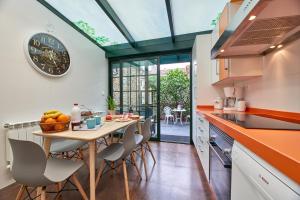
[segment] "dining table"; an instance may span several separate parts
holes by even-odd
[[[181,124],[182,126],[183,124],[183,120],[182,122],[183,116],[183,112],[186,112],[186,109],[181,108],[183,109],[174,108],[172,111],[175,113],[179,113],[179,118],[177,116],[178,116],[177,114],[176,116],[174,124],[178,123],[177,122],[177,119],[179,119]]]
[[[112,121],[105,121],[105,118],[102,118],[102,122],[101,126],[96,130],[84,130],[74,131],[70,129],[65,131],[53,133],[44,133],[40,131],[33,132],[33,134],[40,136],[44,138],[43,148],[47,156],[49,156],[51,144],[52,139],[67,139],[85,141],[88,143],[89,164],[90,184],[90,200],[95,200],[96,198],[95,172],[96,170],[96,150],[97,152],[96,143],[97,139],[102,138],[120,129],[122,129],[132,124],[136,123],[139,133],[141,130],[141,126],[139,122],[143,118],[141,117],[138,119],[133,119],[126,121],[110,120]]]

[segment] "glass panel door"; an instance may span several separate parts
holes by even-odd
[[[152,133],[154,138],[158,139],[157,123],[158,123],[157,116],[158,118],[158,105],[157,85],[158,80],[157,76],[158,68],[158,58],[150,58],[152,59],[134,60],[129,60],[116,62],[112,63],[111,67],[112,73],[112,94],[114,98],[117,103],[117,111],[120,113],[128,112],[132,109],[134,113],[145,117],[146,118],[151,117],[152,121]]]

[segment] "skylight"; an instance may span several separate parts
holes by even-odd
[[[127,41],[123,35],[120,32],[106,15],[104,12],[94,0],[47,0],[48,3],[66,17],[87,34],[98,43],[102,46],[114,45],[115,44],[127,43]]]

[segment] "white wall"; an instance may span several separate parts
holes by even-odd
[[[12,182],[9,172],[6,168],[5,153],[5,137],[3,127],[3,122],[18,122],[38,119],[43,111],[53,108],[69,113],[74,102],[77,102],[95,110],[105,110],[105,100],[108,90],[108,64],[103,51],[84,37],[63,21],[57,17],[35,0],[2,0],[0,3],[0,25],[1,29],[0,46],[0,93],[1,91],[0,101],[0,189]],[[46,32],[51,23],[53,27],[52,34],[61,40],[65,45],[69,52],[71,60],[71,68],[68,74],[61,78],[49,78],[40,74],[29,65],[25,57],[23,46],[24,40],[26,37],[39,32]]]
[[[281,49],[265,56],[264,58],[263,71],[263,76],[240,84],[246,86],[245,98],[249,103],[250,108],[251,107],[278,110],[294,112],[300,112],[300,44],[300,40],[298,40]]]

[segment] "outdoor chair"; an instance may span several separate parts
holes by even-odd
[[[55,183],[58,187],[58,191],[48,193],[56,193],[55,199],[63,193],[66,184],[69,183],[76,186],[76,190],[78,189],[83,199],[87,200],[88,198],[80,183],[75,174],[83,165],[83,161],[75,161],[63,159],[59,159],[53,158],[48,159],[43,149],[37,144],[33,142],[29,141],[25,141],[19,140],[9,139],[11,146],[13,155],[12,175],[16,182],[22,185],[17,195],[16,200],[21,200],[23,195],[26,190],[27,198],[31,200],[38,197],[31,197],[31,192],[29,192],[28,187],[36,189],[37,188],[42,188],[38,195],[39,196],[40,194],[41,200],[46,200],[46,187]],[[59,185],[66,181],[61,189]],[[73,183],[69,180],[72,179]]]
[[[172,113],[172,109],[170,107],[166,106],[165,108],[164,106],[163,112],[164,110],[165,118],[165,122],[168,124],[170,118],[174,123],[174,115]]]

